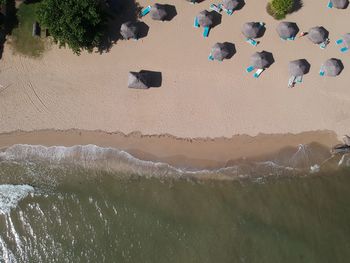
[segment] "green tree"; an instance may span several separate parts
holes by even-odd
[[[106,29],[106,23],[107,15],[104,8],[99,0],[43,0],[38,9],[37,15],[41,26],[48,28],[50,34],[60,46],[64,46],[68,45],[73,51],[75,53],[79,55],[82,50],[87,50],[91,52],[93,48],[99,45],[102,37]]]
[[[294,1],[296,0],[271,0],[268,4],[267,9],[268,13],[273,16],[277,19],[281,19],[285,18],[286,15],[292,11],[294,5]]]

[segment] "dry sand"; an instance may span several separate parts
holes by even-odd
[[[37,60],[13,54],[9,46],[5,47],[3,57],[0,61],[0,133],[18,130],[28,131],[46,129],[67,129],[98,130],[127,133],[138,131],[144,134],[169,134],[179,137],[229,137],[240,134],[255,136],[260,133],[269,134],[299,133],[307,131],[332,130],[339,136],[349,132],[350,114],[349,66],[350,62],[350,53],[341,54],[334,41],[349,30],[350,10],[326,9],[327,1],[313,0],[304,1],[304,6],[300,11],[288,16],[286,20],[297,22],[301,30],[305,31],[314,26],[321,25],[330,31],[331,44],[324,51],[305,38],[285,43],[279,39],[275,29],[277,24],[265,11],[266,1],[247,0],[243,9],[230,16],[222,14],[222,24],[212,29],[208,39],[202,38],[202,29],[193,28],[193,17],[200,11],[208,8],[212,0],[193,5],[183,0],[165,0],[160,2],[175,5],[178,13],[170,22],[153,21],[148,15],[142,20],[150,26],[148,37],[138,41],[120,41],[106,54],[85,54],[76,57],[70,50],[54,47]],[[160,71],[163,75],[162,87],[148,90],[132,90],[127,88],[128,72],[142,69]],[[261,50],[272,52],[276,62],[257,79],[246,73],[245,68],[250,64],[250,55]],[[293,89],[288,89],[288,61],[301,58],[307,59],[311,65],[310,73],[304,77],[304,83]],[[244,42],[244,38],[240,31],[243,23],[249,21],[262,21],[266,23],[267,30],[258,47],[253,47]],[[226,41],[235,43],[237,52],[232,58],[221,63],[207,61],[212,44]],[[345,67],[341,75],[335,78],[325,77],[321,78],[318,74],[321,64],[330,57],[341,58]],[[141,0],[140,4],[144,6],[153,2]]]

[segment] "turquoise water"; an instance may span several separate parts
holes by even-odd
[[[125,154],[118,156],[118,165],[123,171],[112,170],[116,165],[110,152],[101,156],[101,149],[89,150],[89,154],[62,148],[35,148],[35,155],[29,146],[23,146],[0,156],[0,260],[6,262],[319,262],[347,262],[350,257],[350,168],[342,167],[332,172],[321,172],[305,176],[288,168],[286,173],[280,166],[274,166],[275,174],[268,176],[239,176],[236,170],[247,171],[239,168],[225,170],[226,174],[233,173],[232,180],[216,180],[201,176],[208,173],[201,172],[196,176],[184,176],[183,172],[162,164],[153,165],[148,162],[138,162],[132,171],[131,159]],[[109,169],[96,169],[95,163],[105,166]],[[68,160],[74,155],[76,162]]]

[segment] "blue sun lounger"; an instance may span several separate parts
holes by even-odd
[[[205,38],[208,37],[210,29],[210,27],[204,27],[203,35]]]
[[[151,10],[151,6],[150,5],[141,10],[140,16],[142,17],[148,14]]]
[[[246,72],[249,73],[253,71],[254,70],[254,66],[250,66],[246,68]]]
[[[211,53],[208,57],[208,60],[213,61],[214,61],[214,58]]]
[[[333,4],[330,0],[327,5],[328,8],[333,8]]]
[[[196,18],[195,16],[194,22],[194,26],[195,28],[199,28],[200,26],[198,20],[197,16]]]
[[[298,83],[302,83],[303,79],[303,76],[299,76],[295,78],[295,82]]]
[[[258,42],[255,40],[250,38],[246,38],[246,42],[247,42],[253,46],[257,46]]]
[[[221,5],[211,4],[210,6],[210,10],[216,11],[217,13],[221,13],[222,10]]]
[[[343,47],[339,50],[343,53],[344,53],[348,51],[350,49],[347,47]]]
[[[254,73],[253,77],[254,75],[254,78],[259,78],[259,77],[264,70],[265,69],[259,69]]]
[[[336,44],[339,45],[343,43],[343,39],[338,39],[337,41],[336,39]]]
[[[325,74],[324,70],[322,68],[319,72],[319,75],[323,77]]]
[[[292,41],[296,40],[295,39],[295,36],[287,38],[287,40]]]

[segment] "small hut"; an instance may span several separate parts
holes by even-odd
[[[349,4],[349,0],[331,0],[331,2],[334,8],[341,9],[345,9],[347,8]]]
[[[213,59],[221,61],[224,59],[228,58],[230,54],[230,50],[228,46],[224,43],[216,43],[212,48],[211,54],[213,58]]]
[[[264,51],[260,52],[258,52],[254,53],[251,57],[251,64],[254,68],[259,69],[265,69],[269,67],[273,62],[273,58],[271,53]]]
[[[35,21],[33,24],[32,35],[34,37],[40,37],[41,33],[41,29],[39,23]]]
[[[334,77],[339,75],[343,69],[344,67],[341,61],[341,60],[333,58],[330,59],[329,59],[322,65],[322,69],[324,72],[326,76],[330,76]]]
[[[264,28],[263,24],[256,22],[248,22],[243,25],[242,30],[243,35],[248,38],[258,38],[262,36]]]
[[[124,39],[137,39],[138,37],[138,28],[136,23],[130,21],[123,23],[121,26],[120,33]]]
[[[148,75],[144,73],[136,72],[129,72],[128,83],[128,88],[141,89],[147,89],[150,87],[149,84],[150,83]]]
[[[280,38],[285,39],[295,38],[299,31],[299,29],[296,23],[288,22],[280,22],[277,27],[276,29],[278,34],[279,34]]]
[[[319,27],[314,27],[309,30],[307,35],[309,40],[315,44],[320,44],[326,41],[328,37],[329,33],[328,32],[324,27],[321,27],[317,26]]]
[[[164,21],[168,14],[167,13],[165,6],[157,3],[152,6],[150,13],[151,18],[154,20]]]
[[[296,60],[289,62],[289,64],[288,69],[289,67],[289,72],[290,76],[298,77],[308,73],[308,72],[310,68],[310,64],[304,59],[298,59],[300,60]]]
[[[213,25],[213,22],[214,18],[212,14],[206,10],[202,10],[197,16],[197,19],[200,26],[205,27],[209,27]]]

